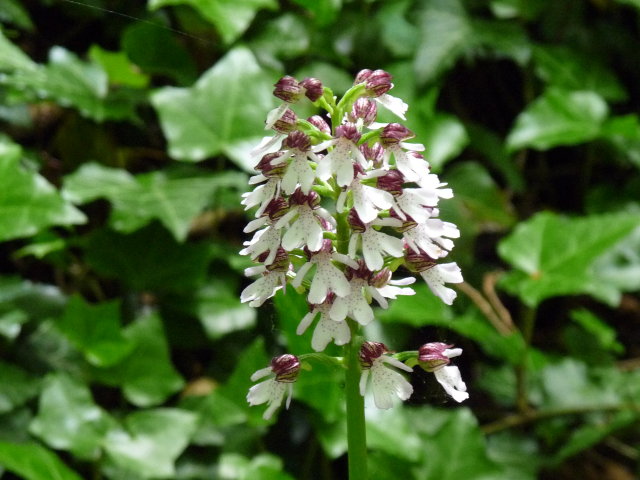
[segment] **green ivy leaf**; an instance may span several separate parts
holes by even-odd
[[[208,205],[212,203],[215,193],[225,189],[233,189],[236,193],[246,188],[246,176],[240,172],[227,171],[200,177],[172,178],[164,172],[155,172],[134,176],[123,170],[105,167],[97,164],[89,163],[65,178],[64,191],[66,197],[75,203],[85,203],[100,197],[106,198],[114,204],[110,222],[116,230],[127,233],[138,229],[157,219],[171,232],[177,241],[184,241],[194,218]]]
[[[637,215],[625,214],[596,215],[580,218],[566,218],[547,212],[536,214],[532,219],[518,225],[510,236],[501,241],[498,247],[498,251],[501,257],[516,269],[503,278],[502,285],[509,291],[519,296],[529,306],[534,307],[548,297],[586,293],[613,305],[620,299],[620,291],[616,286],[603,282],[593,265],[600,256],[627,236],[640,224],[640,220]]]
[[[0,465],[12,472],[18,475],[25,480],[83,480],[77,474],[66,466],[54,453],[38,444],[30,443],[18,444],[14,443],[0,442]]]
[[[184,381],[171,363],[168,346],[160,319],[157,314],[148,314],[138,319],[124,330],[124,337],[135,346],[131,354],[123,359],[120,363],[109,368],[95,371],[97,378],[103,382],[112,385],[120,385],[127,399],[136,406],[147,407],[161,404],[166,398],[180,390],[184,385]]]
[[[145,22],[137,22],[129,26],[124,32],[121,39],[121,46],[128,59],[140,68],[145,73],[162,75],[174,79],[181,85],[186,85],[191,83],[196,79],[198,74],[196,65],[189,52],[170,30]]]
[[[340,10],[343,0],[292,0],[297,4],[307,9],[312,15],[316,23],[320,26],[326,26],[332,23],[335,19]]]
[[[197,304],[195,309],[208,337],[214,340],[234,331],[247,329],[255,325],[256,319],[256,309],[240,302],[237,292],[226,283],[220,282],[209,283],[198,292],[196,300]]]
[[[164,133],[169,143],[169,154],[179,160],[197,162],[211,156],[223,153],[229,156],[243,168],[250,170],[254,165],[247,165],[247,158],[243,155],[264,136],[263,125],[265,115],[275,104],[271,91],[272,78],[263,71],[257,63],[252,53],[247,48],[239,47],[232,50],[209,70],[203,74],[192,88],[177,88],[169,87],[158,90],[151,97],[152,104],[158,112]]]
[[[53,448],[70,451],[76,456],[83,459],[97,459],[105,435],[115,422],[108,414],[94,403],[89,388],[83,383],[60,371],[49,375],[45,378],[42,392],[40,396],[38,414],[31,423],[29,430]]]
[[[0,415],[9,412],[22,405],[36,395],[40,389],[40,382],[38,378],[34,377],[15,365],[0,362],[0,385],[2,385],[2,389],[0,389]]]
[[[60,196],[53,186],[37,173],[29,171],[20,165],[22,153],[20,147],[0,136],[0,204],[0,240],[4,241],[10,239],[34,235],[41,230],[54,225],[68,225],[84,223],[87,217]]]
[[[293,477],[287,474],[283,470],[283,463],[280,458],[270,454],[259,454],[250,459],[239,454],[235,453],[225,453],[221,455],[218,467],[218,478],[222,480],[293,480]]]
[[[472,413],[466,407],[452,410],[423,409],[408,412],[409,416],[409,423],[414,431],[418,433],[422,440],[420,451],[422,455],[420,466],[413,469],[416,480],[438,479],[443,480],[458,480],[464,478],[505,478],[500,476],[500,467],[488,458],[484,438]]]
[[[24,30],[33,31],[34,27],[28,12],[17,0],[4,0],[0,6],[0,22],[11,23]]]
[[[533,56],[536,74],[548,84],[571,91],[584,90],[595,92],[607,100],[614,101],[621,101],[626,99],[627,93],[622,85],[612,72],[591,55],[587,55],[571,49],[561,46],[536,46],[533,51]]]
[[[206,276],[206,272],[211,252],[206,244],[178,244],[167,230],[154,223],[129,235],[124,235],[108,230],[100,230],[91,235],[86,248],[87,260],[97,272],[111,278],[117,278],[125,285],[138,291],[151,290],[161,292],[175,292],[186,291],[203,283]]]
[[[85,356],[89,363],[99,367],[107,367],[117,363],[130,353],[134,345],[123,336],[120,325],[120,304],[116,301],[95,305],[88,304],[80,297],[74,295],[68,303],[64,313],[56,325],[66,336]]]
[[[440,74],[454,65],[457,60],[471,41],[471,26],[464,7],[460,0],[427,0],[419,18],[420,38],[414,60],[414,68],[419,82],[423,84],[432,81]]]
[[[0,77],[0,83],[5,84],[30,101],[39,98],[50,99],[62,106],[77,108],[84,116],[100,121],[115,119],[134,118],[133,99],[128,99],[120,93],[110,96],[107,74],[99,65],[82,61],[73,53],[61,47],[53,47],[49,53],[49,61],[47,65],[41,65],[34,62],[15,47],[0,33],[0,71],[7,71],[7,75]]]
[[[518,116],[513,127],[506,140],[509,149],[514,150],[530,147],[540,150],[545,150],[562,145],[574,145],[590,141],[598,137],[601,132],[602,126],[608,114],[608,106],[601,96],[594,92],[588,91],[572,91],[556,88],[550,88],[540,97],[534,101],[522,112]]]
[[[201,15],[215,26],[226,44],[229,44],[236,40],[250,25],[258,10],[265,8],[274,9],[278,6],[274,0],[149,0],[148,5],[149,9],[157,9],[164,6],[171,5],[187,5],[191,6],[198,11]]]
[[[149,77],[139,71],[138,67],[134,66],[124,52],[113,52],[103,49],[97,45],[93,45],[89,51],[89,57],[95,64],[100,65],[107,74],[110,84],[128,86],[135,88],[143,88],[147,86],[149,82]]]
[[[144,479],[151,478],[168,478],[175,475],[174,462],[187,446],[191,437],[195,432],[197,424],[197,416],[190,412],[178,409],[165,408],[159,409],[135,412],[127,417],[124,422],[124,428],[117,428],[110,431],[104,442],[104,447],[110,459],[119,467]]]

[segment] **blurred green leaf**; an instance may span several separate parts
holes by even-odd
[[[613,304],[619,302],[620,292],[616,286],[604,283],[593,267],[596,259],[631,233],[638,225],[640,221],[637,215],[614,214],[590,216],[570,219],[547,212],[542,212],[527,221],[519,224],[511,235],[501,241],[498,247],[498,254],[516,269],[503,277],[502,285],[510,292],[516,294],[528,305],[534,307],[547,298],[555,296],[587,293],[603,301]]]
[[[380,25],[380,31],[381,39],[385,46],[397,57],[406,57],[414,54],[417,48],[417,41],[420,33],[415,25],[408,20],[408,11],[411,7],[411,1],[391,2],[383,4],[377,14],[377,19]]]
[[[609,408],[621,403],[622,397],[615,383],[606,381],[608,376],[606,370],[589,369],[586,364],[571,358],[566,358],[557,363],[551,364],[544,368],[542,372],[543,398],[543,408]]]
[[[232,189],[237,192],[246,188],[246,176],[238,172],[229,171],[200,177],[172,178],[163,172],[154,172],[133,177],[124,170],[110,168],[87,162],[79,170],[65,178],[64,192],[66,197],[75,203],[85,203],[100,197],[104,197],[111,201],[114,207],[110,221],[116,230],[127,233],[138,229],[157,219],[171,232],[178,241],[184,241],[195,217],[208,205],[212,203],[214,194],[223,189]]]
[[[223,153],[229,156],[239,165],[249,171],[252,167],[237,149],[243,145],[242,154],[251,149],[248,145],[257,143],[264,134],[263,125],[266,114],[275,104],[271,91],[272,78],[258,66],[252,53],[244,47],[237,47],[201,76],[197,83],[191,88],[177,88],[169,87],[158,90],[151,96],[151,102],[159,114],[163,130],[169,142],[169,154],[179,160],[195,162]]]
[[[572,145],[587,142],[597,138],[608,113],[607,103],[597,93],[589,91],[570,91],[553,87],[546,91],[542,96],[535,100],[517,117],[514,125],[506,140],[509,149],[514,150],[530,147],[540,150],[545,150],[562,145]]]
[[[410,425],[414,431],[420,435],[422,442],[420,450],[422,454],[420,466],[413,469],[415,480],[427,480],[436,478],[440,480],[458,480],[462,478],[484,479],[499,478],[500,467],[488,458],[483,435],[477,425],[477,421],[467,408],[459,408],[454,410],[448,410],[422,409],[408,412]]]
[[[134,412],[125,419],[123,429],[114,429],[109,432],[104,443],[105,450],[110,458],[117,466],[134,473],[145,479],[150,478],[171,478],[175,473],[174,462],[187,446],[196,428],[197,418],[193,413],[178,409],[163,408],[159,409]]]
[[[139,22],[131,25],[123,33],[121,39],[121,46],[127,57],[145,73],[164,75],[176,80],[181,84],[191,84],[197,77],[197,68],[189,52],[171,32],[158,26],[144,22]]]
[[[535,440],[529,436],[516,431],[503,431],[491,435],[486,438],[487,444],[487,452],[490,459],[501,466],[504,470],[503,475],[497,478],[525,480],[535,480],[537,477],[536,473],[542,461],[538,446]]]
[[[630,160],[636,167],[640,168],[640,118],[634,114],[617,117],[613,117],[607,120],[603,126],[602,131],[602,138],[608,141],[617,148],[623,158]]]
[[[270,454],[259,454],[250,459],[234,453],[226,453],[221,456],[217,472],[219,480],[292,480],[294,479],[283,471],[282,459]]]
[[[278,6],[275,0],[156,0],[149,0],[148,5],[149,9],[155,9],[169,5],[188,5],[199,11],[200,14],[214,25],[220,34],[226,44],[230,44],[240,36],[249,26],[258,11],[265,8],[274,9]]]
[[[247,329],[254,326],[256,322],[256,309],[241,303],[236,291],[227,284],[221,281],[210,283],[198,291],[195,310],[209,338],[214,340],[234,331]]]
[[[82,223],[86,222],[86,217],[68,202],[61,197],[52,185],[36,172],[29,171],[20,164],[22,154],[21,147],[0,136],[0,193],[0,240],[6,240],[33,235],[45,228],[56,225],[69,225]]]
[[[160,404],[184,386],[184,381],[172,364],[169,354],[169,350],[159,317],[152,313],[138,319],[124,330],[124,335],[127,340],[135,345],[133,351],[118,364],[108,368],[94,371],[96,375],[102,382],[112,385],[120,385],[127,399],[133,404],[140,407],[147,407]]]
[[[257,337],[251,344],[238,354],[237,358],[236,367],[229,378],[219,389],[219,393],[237,405],[245,409],[249,416],[249,421],[253,424],[263,425],[265,422],[262,418],[265,407],[261,406],[250,407],[246,400],[247,393],[253,384],[249,378],[258,370],[269,366],[270,359],[265,351],[264,340],[262,337]]]
[[[78,457],[86,460],[97,459],[105,435],[115,422],[108,414],[94,403],[89,388],[83,383],[62,372],[57,372],[49,375],[44,379],[43,390],[40,396],[38,414],[30,424],[30,432],[37,436],[53,448],[61,450],[68,450]]]
[[[597,444],[614,433],[620,430],[631,426],[639,421],[637,412],[624,411],[617,412],[613,415],[607,415],[607,418],[599,418],[593,422],[579,427],[571,432],[569,438],[563,442],[563,444],[559,451],[554,455],[553,461],[557,464],[570,457]]]
[[[22,329],[22,325],[28,321],[28,316],[23,311],[17,310],[13,310],[0,313],[0,335],[9,340],[14,340],[20,333]]]
[[[134,99],[119,94],[110,96],[107,74],[99,65],[82,61],[73,53],[57,45],[50,50],[48,64],[41,65],[34,62],[12,45],[0,31],[0,71],[7,71],[7,75],[0,77],[0,82],[7,85],[31,99],[40,98],[53,100],[62,106],[76,108],[84,115],[95,120],[119,119],[134,118]]]
[[[610,70],[591,54],[574,50],[561,46],[536,46],[533,51],[533,55],[536,73],[544,81],[556,88],[562,88],[570,91],[587,90],[596,93],[606,100],[613,101],[625,100],[627,94],[623,86]]]
[[[418,432],[415,431],[411,422],[411,417],[406,415],[405,408],[401,406],[386,411],[373,408],[367,410],[367,422],[368,444],[371,448],[378,449],[399,458],[412,462],[419,460],[422,456],[422,442]]]
[[[40,382],[38,378],[31,375],[22,369],[14,365],[0,361],[0,385],[2,385],[2,389],[0,389],[0,414],[10,412],[23,404],[35,396],[40,391]]]
[[[433,81],[437,76],[454,65],[458,58],[472,40],[471,35],[471,26],[464,7],[460,0],[426,0],[419,16],[420,37],[414,61],[414,67],[418,81],[422,84]]]
[[[138,68],[132,64],[127,56],[124,52],[113,52],[103,49],[97,45],[93,45],[89,51],[89,58],[96,64],[100,65],[107,74],[110,84],[129,86],[135,88],[143,88],[147,86],[149,82],[148,76],[140,72]]]
[[[442,205],[448,209],[455,209],[457,217],[463,217],[459,219],[443,215],[443,217],[458,223],[460,227],[470,226],[475,230],[474,234],[484,231],[498,231],[514,225],[515,219],[513,208],[509,202],[505,193],[498,186],[487,170],[481,164],[474,162],[464,162],[457,165],[447,171],[445,178],[455,192],[455,198],[449,206]]]
[[[154,223],[127,236],[108,230],[98,230],[90,236],[86,250],[87,260],[96,271],[109,278],[116,278],[125,285],[138,291],[151,290],[162,292],[173,292],[186,291],[204,282],[210,253],[208,246],[204,244],[178,244],[167,230]]]
[[[18,0],[4,0],[0,5],[0,22],[13,24],[18,27],[33,32],[34,26],[27,10],[22,6]]]
[[[594,338],[600,348],[606,351],[616,353],[620,353],[624,352],[624,347],[616,338],[617,333],[615,329],[606,323],[593,313],[584,309],[572,311],[570,315],[571,319],[583,328],[589,334]],[[584,353],[593,353],[593,349],[589,349],[592,351]]]
[[[427,134],[419,136],[419,141],[426,146],[425,157],[431,165],[434,170],[440,171],[446,162],[460,154],[469,141],[469,139],[464,126],[455,116],[449,115],[438,114],[433,117],[423,121],[423,127]]]
[[[193,443],[200,445],[212,445],[223,446],[228,439],[228,429],[233,426],[245,423],[247,419],[246,410],[224,396],[220,394],[218,390],[214,390],[206,396],[196,395],[185,396],[180,403],[180,408],[193,412],[199,417],[198,427],[193,438]]]
[[[344,0],[293,0],[293,2],[307,9],[312,15],[316,23],[320,26],[325,26],[333,22],[340,11],[343,1]]]
[[[284,70],[281,60],[288,60],[305,53],[310,47],[310,33],[302,19],[298,16],[291,13],[286,13],[271,21],[265,23],[261,32],[251,43],[251,48],[262,65],[266,66],[275,70]]]
[[[0,442],[0,465],[20,476],[25,480],[82,480],[79,476],[65,465],[54,453],[38,444],[30,443],[18,444],[14,443]]]
[[[120,304],[116,301],[95,305],[88,304],[80,296],[73,296],[67,305],[64,313],[57,324],[59,328],[79,350],[83,352],[89,363],[99,367],[107,367],[119,362],[130,353],[134,345],[123,336],[120,325]]]

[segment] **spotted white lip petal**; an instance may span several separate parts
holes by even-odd
[[[371,368],[372,390],[376,407],[380,409],[388,409],[392,407],[394,397],[398,397],[402,400],[407,400],[413,392],[413,387],[400,373],[385,366],[385,362],[389,364],[407,371],[413,370],[392,357],[383,356],[375,360]]]
[[[376,101],[394,114],[403,120],[407,120],[406,119],[405,115],[408,109],[408,105],[404,101],[399,98],[390,95],[385,93],[386,94],[381,95],[375,99]]]
[[[449,365],[436,370],[435,370],[434,374],[437,380],[449,395],[458,402],[461,402],[469,398],[469,394],[466,392],[467,388],[466,385],[462,379],[458,367]]]
[[[317,314],[317,311],[313,311],[308,313],[303,317],[298,326],[296,332],[297,335],[301,335],[306,331],[313,321]]]
[[[313,349],[317,352],[323,351],[329,343],[333,340],[336,345],[344,345],[348,343],[351,337],[350,330],[346,322],[336,322],[332,320],[325,314],[321,314],[320,319],[314,331],[311,344]]]

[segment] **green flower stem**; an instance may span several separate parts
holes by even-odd
[[[364,399],[359,390],[361,371],[359,356],[360,349],[363,339],[359,332],[359,324],[351,319],[347,319],[351,334],[351,341],[344,347],[345,383],[347,423],[348,461],[349,480],[367,480],[367,454],[366,431],[364,407]],[[337,214],[337,237],[336,248],[339,253],[347,253],[351,230],[347,220],[347,213]]]
[[[347,416],[348,465],[349,480],[367,480],[367,452],[366,431],[364,407],[364,397],[360,394],[359,385],[361,370],[359,360],[359,352],[362,342],[362,338],[358,333],[359,328],[356,321],[348,320],[352,335],[352,341],[345,346],[345,354],[346,370],[345,381]]]

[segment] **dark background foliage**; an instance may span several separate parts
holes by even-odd
[[[307,306],[292,293],[277,296],[257,312],[238,302],[247,260],[239,256],[246,216],[238,203],[251,171],[246,154],[261,138],[264,115],[273,107],[272,85],[281,75],[316,76],[340,95],[361,68],[383,68],[394,75],[394,94],[409,102],[408,125],[424,145],[433,170],[453,187],[456,198],[442,203],[442,218],[455,222],[463,233],[453,253],[466,278],[453,308],[443,306],[423,287],[379,313],[367,335],[402,351],[435,340],[455,343],[465,350],[458,362],[472,397],[462,406],[451,404],[429,374],[416,372],[410,377],[416,392],[406,405],[383,413],[367,408],[371,468],[379,479],[636,479],[639,452],[640,264],[640,3],[636,0],[245,0],[208,2],[195,0],[4,0],[0,5],[0,370],[0,477],[4,479],[330,479],[345,478],[344,416],[340,373],[320,365],[300,376],[292,408],[269,423],[245,403],[250,374],[279,352],[307,353],[310,338],[293,333]]]

